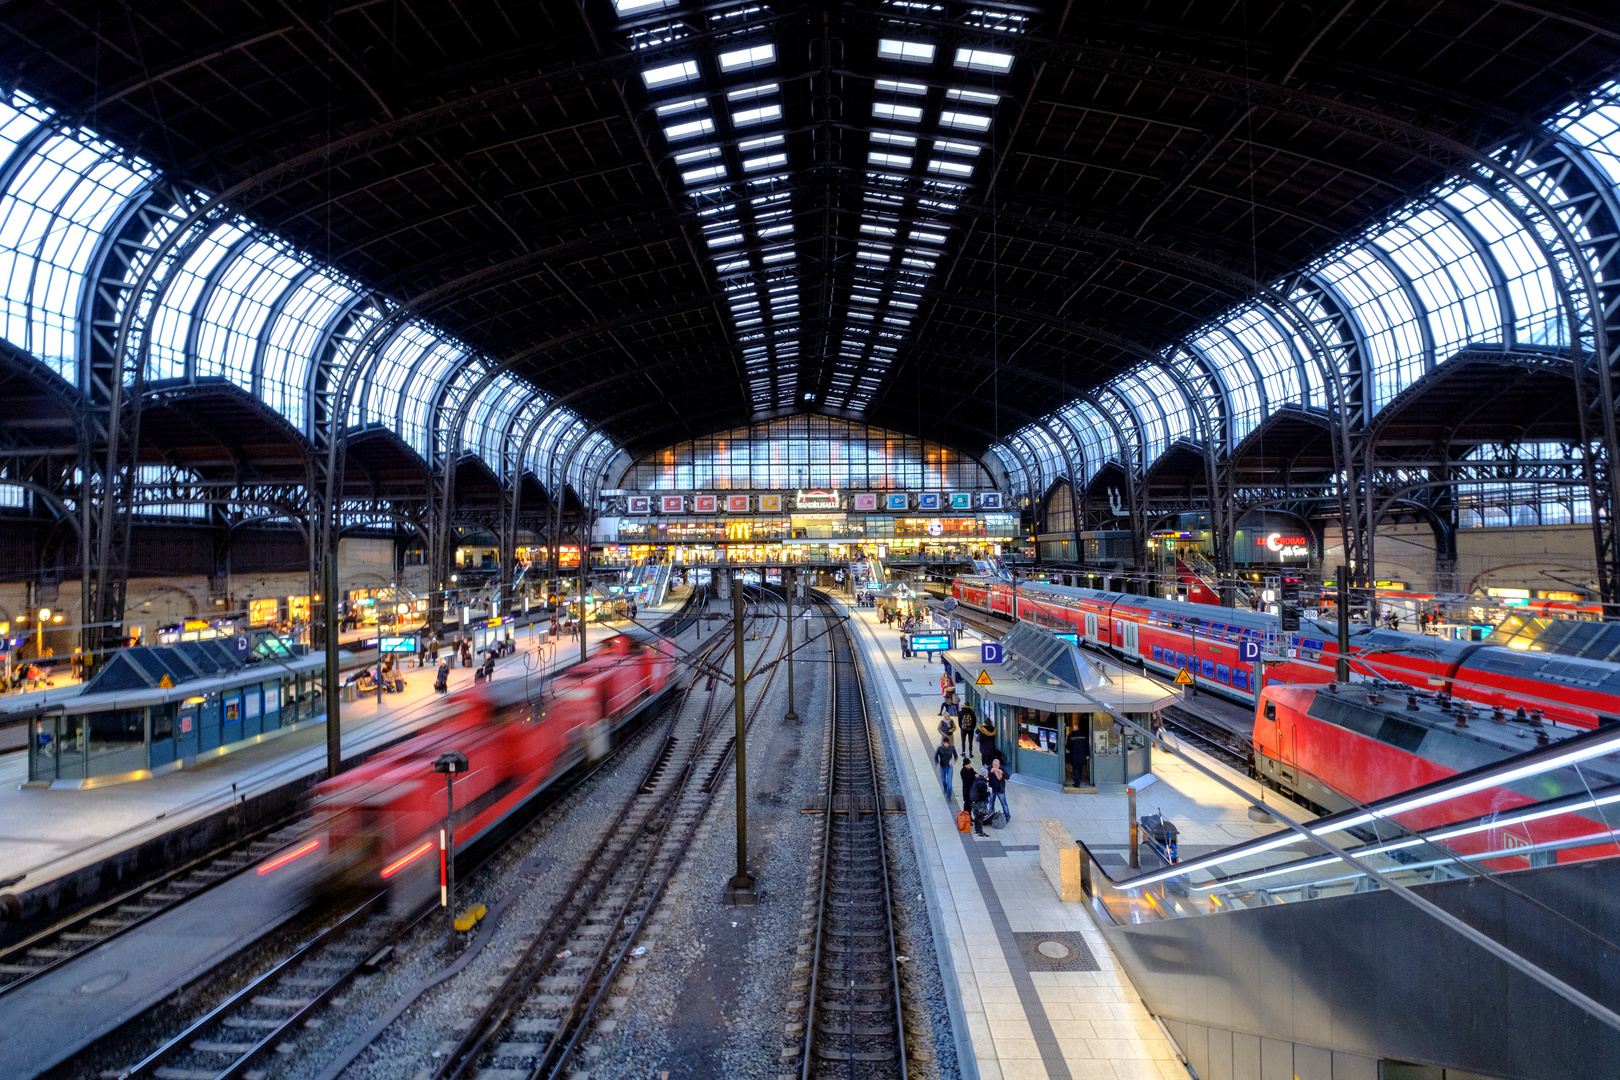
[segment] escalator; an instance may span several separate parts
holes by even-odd
[[[1620,892],[1620,726],[1585,732],[1313,821],[1294,822],[1271,805],[1279,827],[1253,840],[1175,862],[1144,851],[1139,871],[1121,868],[1118,857],[1079,844],[1083,898],[1152,1013],[1161,1020],[1200,1079],[1266,1077],[1440,1080],[1449,1077],[1549,1080],[1620,1073]],[[1187,759],[1233,791],[1238,787]]]

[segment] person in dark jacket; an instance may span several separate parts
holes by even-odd
[[[993,756],[996,756],[996,729],[993,723],[987,719],[980,721],[977,727],[978,746],[981,763],[987,767]]]
[[[984,830],[984,825],[989,816],[990,786],[982,774],[975,779],[969,794],[970,808],[973,816],[974,834],[980,837],[989,837]]]
[[[448,657],[440,660],[434,684],[434,688],[437,693],[442,694],[447,692],[449,665]]]
[[[992,765],[986,778],[990,791],[990,800],[992,807],[999,802],[1004,819],[1004,823],[1010,823],[1011,819],[1010,811],[1005,794],[1006,790],[1007,775],[1003,768],[1001,761],[997,759]],[[993,808],[989,816],[993,818],[994,814]]]
[[[974,783],[978,780],[978,774],[973,766],[970,758],[964,755],[960,775],[962,783],[963,799],[963,811],[971,811],[971,794]]]
[[[960,707],[958,719],[962,753],[965,758],[971,753],[973,734],[977,719],[973,708],[967,704]]]
[[[941,744],[937,747],[934,754],[936,765],[945,795],[948,801],[953,801],[952,782],[955,762],[958,755],[951,737],[949,732],[942,737]]]
[[[1086,731],[1077,726],[1069,735],[1066,744],[1066,754],[1072,775],[1072,784],[1077,787],[1084,786],[1087,779],[1086,768],[1089,756],[1089,739]]]

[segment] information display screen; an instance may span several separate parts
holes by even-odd
[[[415,653],[417,642],[415,637],[380,637],[379,650],[384,653]]]
[[[951,647],[951,635],[947,633],[909,635],[912,651],[948,651]]]

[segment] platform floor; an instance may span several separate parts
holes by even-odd
[[[1038,866],[1038,820],[1055,817],[1096,852],[1112,874],[1123,874],[1129,861],[1126,795],[1065,793],[1012,781],[1007,785],[1012,821],[983,840],[956,830],[956,814],[962,804],[957,775],[950,800],[942,792],[931,755],[938,744],[939,666],[922,659],[901,659],[898,633],[881,626],[874,611],[846,608],[877,679],[875,690],[887,703],[910,822],[944,937],[947,984],[954,980],[969,1044],[958,1049],[986,1080],[1185,1080],[1189,1075],[1080,903],[1062,903]],[[1180,826],[1182,857],[1218,849],[1274,830],[1249,821],[1246,802],[1173,756],[1155,753],[1153,782],[1139,793],[1138,814],[1163,812]],[[1062,971],[1032,951],[1046,935],[1083,947]]]
[[[233,800],[250,797],[325,768],[325,724],[317,724],[154,779],[84,790],[26,789],[27,754],[13,753],[0,758],[0,877],[12,891],[26,891],[229,806]],[[343,706],[342,753],[348,757],[422,726],[435,716],[434,668],[405,667],[406,691],[387,695],[380,707],[374,695]],[[578,661],[578,639],[566,637],[544,649],[542,669],[529,627],[516,632],[517,653],[497,661],[495,680],[519,679]],[[449,685],[451,694],[473,684],[473,668],[451,667]],[[620,631],[617,623],[589,627],[590,647]],[[534,624],[543,639],[544,623]]]

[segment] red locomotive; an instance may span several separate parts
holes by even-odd
[[[311,802],[327,847],[327,886],[389,887],[394,904],[415,905],[437,889],[439,832],[445,821],[446,795],[443,777],[433,772],[434,759],[452,749],[466,754],[471,769],[455,780],[455,840],[459,852],[501,828],[532,796],[582,761],[596,760],[609,752],[613,730],[660,698],[673,684],[675,663],[670,645],[620,636],[610,639],[597,654],[550,680],[541,699],[530,702],[523,679],[511,679],[455,696],[449,703],[454,713],[397,746],[314,788]]]
[[[1266,686],[1253,728],[1254,769],[1273,784],[1333,813],[1404,793],[1584,734],[1576,728],[1548,723],[1525,711],[1471,708],[1466,702],[1390,684],[1354,683],[1325,686]],[[1605,756],[1521,777],[1511,782],[1437,800],[1396,814],[1394,819],[1413,831],[1441,830],[1437,839],[1454,852],[1471,855],[1491,853],[1487,863],[1498,870],[1615,855],[1617,846],[1604,817],[1620,776],[1620,760]],[[1585,837],[1605,838],[1592,846],[1546,847]],[[1415,844],[1404,850],[1423,860],[1436,854]],[[1608,741],[1605,734],[1591,733],[1584,738]]]
[[[1300,633],[1284,633],[1277,615],[1036,582],[1021,582],[1017,588],[1018,618],[1079,635],[1081,640],[1167,675],[1186,669],[1200,687],[1249,705],[1256,701],[1257,676],[1252,665],[1239,660],[1243,640],[1258,641],[1268,659],[1263,668],[1266,683],[1323,684],[1333,680],[1338,653],[1336,630],[1304,618]],[[1424,690],[1438,690],[1489,706],[1538,708],[1549,718],[1586,728],[1620,719],[1620,663],[1372,628],[1363,625],[1352,628],[1350,670],[1359,675],[1397,681]],[[954,579],[951,592],[964,606],[1009,617],[1013,616],[1013,586],[1002,578],[965,576]]]

